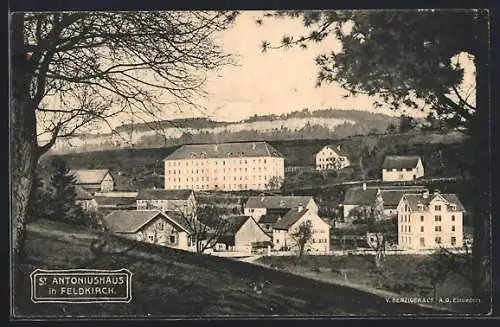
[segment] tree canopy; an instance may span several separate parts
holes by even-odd
[[[374,106],[382,106],[382,102],[393,109],[400,109],[404,107],[418,109],[429,108],[436,117],[446,120],[451,126],[469,131],[470,125],[474,120],[476,109],[474,90],[461,88],[464,77],[464,68],[457,56],[464,53],[474,57],[474,65],[478,63],[479,57],[484,55],[488,48],[487,12],[476,10],[409,10],[405,11],[391,10],[347,10],[345,11],[282,11],[265,15],[269,17],[293,17],[301,20],[310,31],[309,35],[284,36],[280,44],[274,45],[267,41],[262,42],[262,49],[289,47],[296,45],[306,49],[309,42],[320,42],[332,34],[340,41],[342,46],[340,51],[321,54],[315,60],[318,66],[317,85],[339,83],[350,95],[365,94],[382,98],[381,102],[375,99]]]

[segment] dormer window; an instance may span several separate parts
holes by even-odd
[[[206,152],[202,152],[200,155],[201,158],[207,158],[207,153]]]
[[[451,204],[450,206],[451,210],[454,210],[454,212],[457,208],[455,204]]]
[[[192,158],[196,158],[197,157],[196,153],[192,152],[190,154],[191,159]]]
[[[226,157],[231,157],[232,153],[231,152],[227,152],[226,155]]]

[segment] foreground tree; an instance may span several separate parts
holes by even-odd
[[[66,222],[74,222],[80,215],[74,209],[78,207],[75,201],[76,194],[75,193],[76,177],[72,175],[65,161],[59,157],[55,157],[51,162],[51,166],[52,174],[50,180],[51,195],[49,204],[50,217],[55,220]]]
[[[12,237],[14,266],[17,270],[23,254],[26,214],[36,165],[39,158],[53,146],[57,138],[71,136],[77,131],[88,127],[97,122],[106,125],[110,117],[118,117],[123,112],[143,118],[156,116],[164,106],[195,105],[195,96],[203,95],[204,71],[215,69],[232,61],[214,42],[215,34],[231,25],[237,13],[233,12],[170,12],[113,13],[109,12],[33,13],[15,13],[10,17],[11,47],[11,132],[12,184]],[[43,145],[38,143],[39,134],[49,135],[49,141]],[[162,97],[172,100],[167,103]]]
[[[320,69],[317,78],[317,84],[339,83],[351,95],[364,94],[378,97],[374,104],[381,107],[383,103],[390,108],[397,110],[404,106],[418,110],[428,108],[434,117],[445,122],[448,128],[455,128],[472,136],[476,144],[474,160],[462,164],[473,172],[474,179],[471,184],[477,197],[474,205],[473,284],[473,295],[485,299],[485,290],[491,289],[491,280],[486,278],[489,269],[490,245],[490,224],[488,184],[489,175],[482,172],[489,170],[488,148],[491,144],[484,127],[489,121],[489,80],[488,76],[489,48],[489,13],[485,10],[456,10],[360,11],[289,11],[267,14],[272,17],[290,17],[301,19],[311,32],[307,35],[297,36],[284,35],[280,45],[272,45],[266,41],[261,44],[264,51],[271,48],[284,48],[296,45],[307,49],[308,42],[320,42],[331,34],[342,43],[342,50],[318,56],[316,62]],[[461,56],[471,57],[475,68],[475,86],[464,85],[464,67],[460,60]]]
[[[306,221],[302,223],[297,227],[297,229],[291,235],[292,238],[295,242],[298,247],[299,251],[298,252],[298,259],[302,258],[303,255],[305,250],[306,245],[312,240],[313,232],[313,226],[311,222],[310,221]]]
[[[186,214],[183,212],[179,212],[182,218],[184,224],[188,226],[191,231],[191,241],[195,244],[197,253],[204,253],[205,250],[213,248],[216,242],[221,235],[225,233],[227,225],[227,220],[223,219],[220,214],[218,209],[213,205],[206,206],[198,206],[194,212],[190,214]]]

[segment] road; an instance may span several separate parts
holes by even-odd
[[[361,180],[347,181],[316,186],[309,186],[297,187],[292,189],[288,189],[287,192],[320,189],[338,186],[351,185],[361,185],[364,183],[380,183],[383,181],[380,179],[370,179],[368,180]],[[462,176],[454,176],[452,177],[445,177],[425,178],[419,179],[415,182],[386,182],[387,186],[415,186],[421,184],[433,182],[446,181],[453,181],[462,180],[465,178]]]

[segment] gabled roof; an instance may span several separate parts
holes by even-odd
[[[306,206],[314,198],[310,196],[253,196],[248,199],[244,207],[251,208],[266,208],[270,209],[289,208],[294,208],[300,205]]]
[[[412,169],[416,167],[418,162],[420,158],[419,156],[399,156],[394,155],[394,156],[390,155],[392,156],[386,156],[383,163],[382,168],[385,169]]]
[[[75,187],[75,200],[91,200],[95,198],[90,194],[81,187],[77,185]]]
[[[187,200],[193,193],[193,191],[188,189],[177,189],[173,190],[155,189],[140,189],[136,198],[138,200]]]
[[[304,209],[301,212],[296,209],[292,209],[274,224],[274,229],[285,230],[287,230],[300,219],[310,210]]]
[[[109,172],[109,170],[107,169],[80,169],[76,170],[71,170],[70,173],[74,175],[76,179],[76,183],[79,184],[100,184],[104,178]]]
[[[251,157],[283,157],[283,155],[273,147],[266,142],[242,142],[238,143],[205,144],[185,145],[182,146],[164,159],[165,160],[172,160],[194,158],[228,158]]]
[[[339,155],[340,156],[348,156],[349,154],[349,153],[345,151],[341,146],[340,149],[338,149],[339,145],[331,144],[329,144],[322,148],[320,151],[324,149],[325,148],[329,148]]]
[[[360,187],[354,187],[348,189],[345,194],[343,205],[373,205],[377,195],[377,188],[372,188],[368,187],[365,191]]]
[[[385,209],[396,209],[400,201],[404,194],[417,194],[422,193],[427,189],[423,188],[421,189],[414,189],[408,190],[404,189],[396,190],[381,190],[384,206]]]
[[[104,221],[111,231],[118,233],[134,233],[138,232],[141,228],[147,224],[155,218],[159,216],[165,218],[166,216],[161,212],[157,210],[118,210],[112,212],[108,215],[104,217]]]
[[[171,221],[176,224],[187,232],[190,233],[192,230],[188,223],[183,216],[179,212],[175,211],[168,211],[164,214],[166,214],[168,218],[170,218]]]
[[[422,193],[427,189],[424,187],[391,187],[389,188],[385,187],[371,186],[363,190],[362,187],[353,187],[348,189],[345,194],[343,205],[373,205],[377,196],[377,193],[379,189],[382,197],[385,209],[395,209],[398,205],[401,199],[404,194],[415,194]]]
[[[281,215],[275,214],[266,214],[261,217],[258,222],[260,224],[273,224],[277,222],[281,217]]]
[[[255,222],[256,227],[262,230],[262,232],[269,236],[259,225],[251,216],[237,215],[239,216],[230,216],[226,218],[226,224],[224,227],[224,233],[217,237],[217,242],[226,244],[231,245],[235,245],[235,235],[242,227],[247,221],[251,220]]]
[[[136,199],[133,197],[119,197],[95,196],[94,198],[99,206],[103,206],[104,205],[109,206],[136,205]]]
[[[176,220],[171,213],[165,214],[157,210],[117,210],[104,217],[104,221],[111,231],[118,233],[136,233],[143,227],[154,219],[158,217],[162,218],[168,221],[189,233],[187,228]]]
[[[405,194],[404,196],[409,206],[412,211],[418,211],[418,205],[420,204],[424,206],[428,206],[436,197],[442,197],[449,204],[453,204],[456,206],[456,210],[461,211],[465,211],[464,207],[456,194],[443,194],[439,193],[437,194],[431,194],[426,198],[424,198],[423,194]]]

